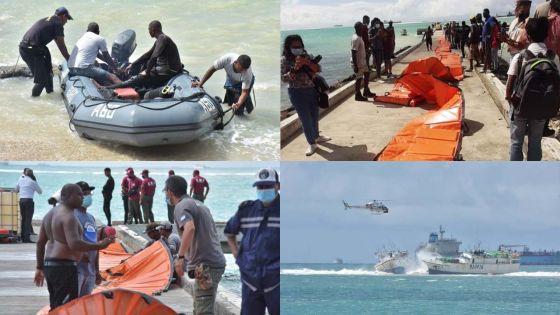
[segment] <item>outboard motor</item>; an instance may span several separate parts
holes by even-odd
[[[118,34],[112,46],[111,56],[116,62],[119,67],[129,64],[129,58],[134,51],[137,45],[135,38],[136,38],[135,31],[128,29]]]

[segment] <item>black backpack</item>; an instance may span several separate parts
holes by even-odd
[[[518,61],[518,75],[514,87],[512,98],[512,103],[514,107],[514,116],[518,116],[529,119],[548,119],[556,116],[560,107],[560,76],[557,68],[553,61],[555,54],[549,50],[545,56],[540,53],[536,56],[528,50],[523,50]],[[526,63],[522,64],[525,59]]]

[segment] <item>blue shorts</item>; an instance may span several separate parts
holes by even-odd
[[[95,80],[99,83],[103,85],[112,83],[109,79],[111,74],[107,71],[101,68],[94,65],[91,65],[86,68],[69,68],[69,76],[83,76],[91,78]]]

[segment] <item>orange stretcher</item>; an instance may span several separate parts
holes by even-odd
[[[431,75],[419,73],[412,73],[399,78],[396,82],[407,86],[411,93],[424,97],[426,101],[435,105],[435,109],[413,120],[397,133],[376,159],[382,161],[405,161],[416,160],[451,161],[459,158],[462,136],[462,124],[464,112],[464,100],[461,90],[436,78]]]
[[[153,314],[164,315],[178,315],[175,311],[156,299],[147,295],[141,293],[123,289],[115,289],[96,293],[76,299],[49,312],[49,306],[46,306],[37,313],[37,315],[74,315],[78,314],[83,315],[149,315]]]

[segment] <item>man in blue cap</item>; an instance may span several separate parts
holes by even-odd
[[[21,57],[29,67],[34,77],[34,86],[32,90],[32,97],[38,97],[44,88],[48,94],[53,92],[53,76],[51,58],[50,52],[46,45],[54,39],[61,53],[67,61],[70,57],[64,41],[64,26],[68,20],[73,19],[65,7],[59,7],[55,12],[53,16],[41,19],[34,24],[25,34],[19,45],[19,50]]]
[[[279,193],[280,185],[277,172],[271,168],[260,169],[253,185],[256,189],[257,200],[249,200],[241,203],[235,215],[229,219],[224,230],[228,238],[228,243],[240,269],[242,285],[242,296],[241,315],[265,315],[265,307],[270,315],[280,315],[280,197]],[[238,248],[236,236],[240,231],[243,235],[240,246]]]

